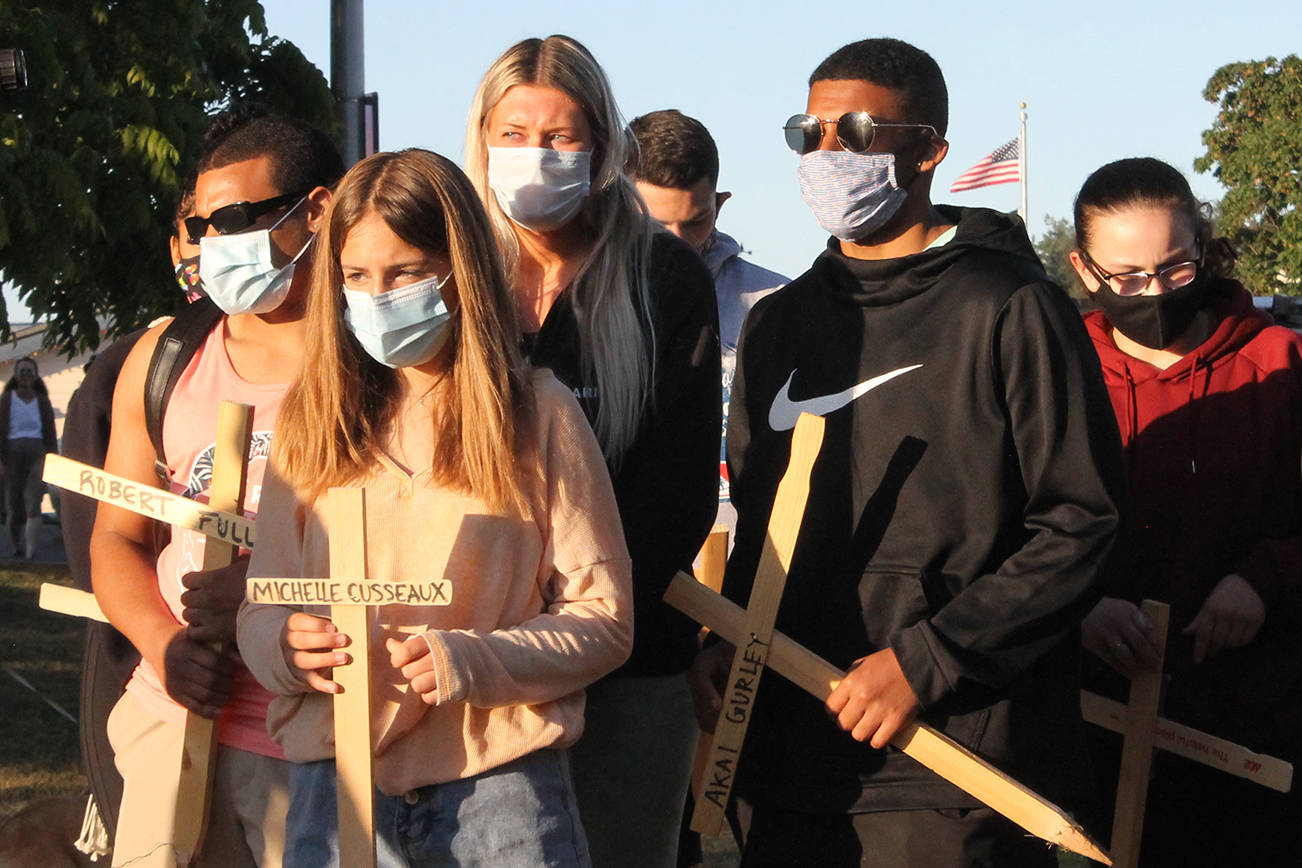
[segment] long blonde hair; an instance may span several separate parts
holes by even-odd
[[[448,159],[428,151],[415,149],[373,155],[354,166],[339,183],[318,239],[306,316],[306,353],[303,372],[287,396],[277,424],[274,452],[282,473],[293,486],[319,496],[326,488],[356,479],[374,464],[399,407],[399,373],[370,358],[344,323],[340,253],[348,232],[369,214],[378,215],[401,240],[424,251],[449,255],[459,296],[434,362],[440,374],[432,391],[433,480],[475,495],[496,509],[524,505],[516,458],[530,443],[532,405],[527,366],[521,357],[514,303],[486,214],[468,178]]]
[[[622,171],[631,148],[636,147],[619,112],[604,71],[584,46],[568,36],[554,35],[544,39],[526,39],[511,47],[493,63],[481,82],[470,109],[466,143],[466,170],[488,211],[509,274],[517,275],[521,251],[514,227],[489,187],[486,130],[490,112],[512,86],[527,84],[556,88],[582,106],[594,135],[592,187],[577,217],[595,238],[591,251],[569,291],[579,329],[581,369],[587,381],[597,383],[600,407],[593,427],[607,462],[615,468],[636,435],[643,414],[648,405],[654,374],[655,340],[651,310],[648,270],[652,229],[645,208],[632,183]]]

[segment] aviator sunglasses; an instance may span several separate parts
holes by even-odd
[[[787,145],[798,154],[804,155],[818,149],[822,139],[822,128],[824,124],[835,124],[838,141],[845,150],[855,153],[864,153],[870,149],[877,128],[918,128],[930,130],[933,135],[940,136],[934,126],[926,124],[888,123],[875,121],[866,111],[844,113],[839,119],[823,119],[804,113],[792,115],[783,126]]]
[[[243,201],[229,204],[214,210],[209,217],[191,216],[183,220],[191,244],[197,244],[211,225],[221,235],[235,234],[249,229],[261,216],[305,197],[306,193],[297,192],[280,195],[256,202]]]

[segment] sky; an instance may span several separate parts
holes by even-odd
[[[379,93],[381,149],[424,146],[464,163],[464,122],[478,80],[497,56],[518,39],[561,32],[583,41],[606,70],[625,119],[660,108],[677,108],[705,123],[718,143],[721,160],[720,189],[734,193],[718,221],[760,264],[793,276],[806,269],[826,239],[800,197],[796,174],[798,159],[784,144],[781,127],[788,116],[805,109],[808,76],[823,58],[845,43],[877,35],[901,38],[931,53],[946,76],[950,96],[949,155],[936,171],[932,200],[1013,211],[1019,204],[1019,186],[1013,183],[950,195],[947,188],[964,170],[1018,134],[1020,101],[1028,103],[1028,228],[1034,237],[1042,233],[1046,216],[1069,218],[1074,195],[1091,170],[1126,156],[1157,156],[1185,172],[1199,197],[1216,200],[1224,193],[1212,176],[1194,174],[1193,160],[1203,153],[1201,134],[1215,119],[1216,107],[1200,95],[1210,76],[1223,64],[1299,52],[1302,4],[1253,0],[1225,3],[1138,0],[1065,3],[1036,1],[887,3],[805,0],[794,2],[713,3],[708,0],[658,0],[651,2],[411,2],[372,0],[365,5],[365,90]],[[269,31],[292,41],[329,76],[329,3],[324,0],[263,0]]]
[[[1009,184],[949,195],[948,187],[964,170],[1018,134],[1018,103],[1028,103],[1028,227],[1033,237],[1042,233],[1046,216],[1069,218],[1074,195],[1090,171],[1116,158],[1145,155],[1163,158],[1187,174],[1198,196],[1216,201],[1224,192],[1210,175],[1195,175],[1192,161],[1203,152],[1200,135],[1215,119],[1216,107],[1200,96],[1209,78],[1223,64],[1299,52],[1302,4],[1277,1],[1152,0],[957,2],[850,2],[846,0],[722,3],[705,0],[647,0],[633,5],[611,0],[452,2],[445,0],[370,0],[365,9],[366,90],[379,93],[381,148],[427,147],[462,163],[465,119],[477,83],[497,55],[519,39],[562,32],[582,41],[605,68],[626,119],[661,108],[677,108],[707,125],[720,147],[720,189],[733,192],[718,225],[740,241],[753,261],[791,276],[803,272],[826,240],[800,197],[796,174],[798,158],[784,145],[781,126],[789,115],[805,110],[808,76],[821,60],[843,44],[866,37],[891,36],[913,43],[933,55],[946,76],[950,97],[949,154],[936,171],[933,200],[1012,211],[1019,206],[1019,185]],[[270,32],[293,42],[329,77],[329,0],[262,0]]]

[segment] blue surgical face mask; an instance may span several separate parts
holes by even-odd
[[[273,311],[283,302],[289,291],[297,262],[315,237],[310,238],[287,265],[280,267],[273,266],[270,232],[276,228],[305,201],[306,197],[289,209],[271,228],[229,235],[205,236],[200,241],[199,275],[203,288],[212,300],[227,314],[259,314]]]
[[[818,150],[802,156],[798,172],[802,196],[821,226],[830,234],[843,241],[852,242],[866,238],[884,226],[898,211],[908,196],[907,191],[898,185],[895,175],[895,155],[890,153],[860,153]]]
[[[442,278],[433,277],[375,295],[366,292],[343,288],[346,305],[344,316],[346,325],[367,353],[377,361],[391,368],[415,366],[430,360],[437,351],[444,326],[450,315],[440,290],[451,277],[450,273]]]

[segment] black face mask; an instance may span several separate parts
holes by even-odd
[[[1129,338],[1144,346],[1154,349],[1165,349],[1188,329],[1197,313],[1205,306],[1207,282],[1205,272],[1200,271],[1193,281],[1184,287],[1155,295],[1118,296],[1105,281],[1092,296],[1112,325]]]

